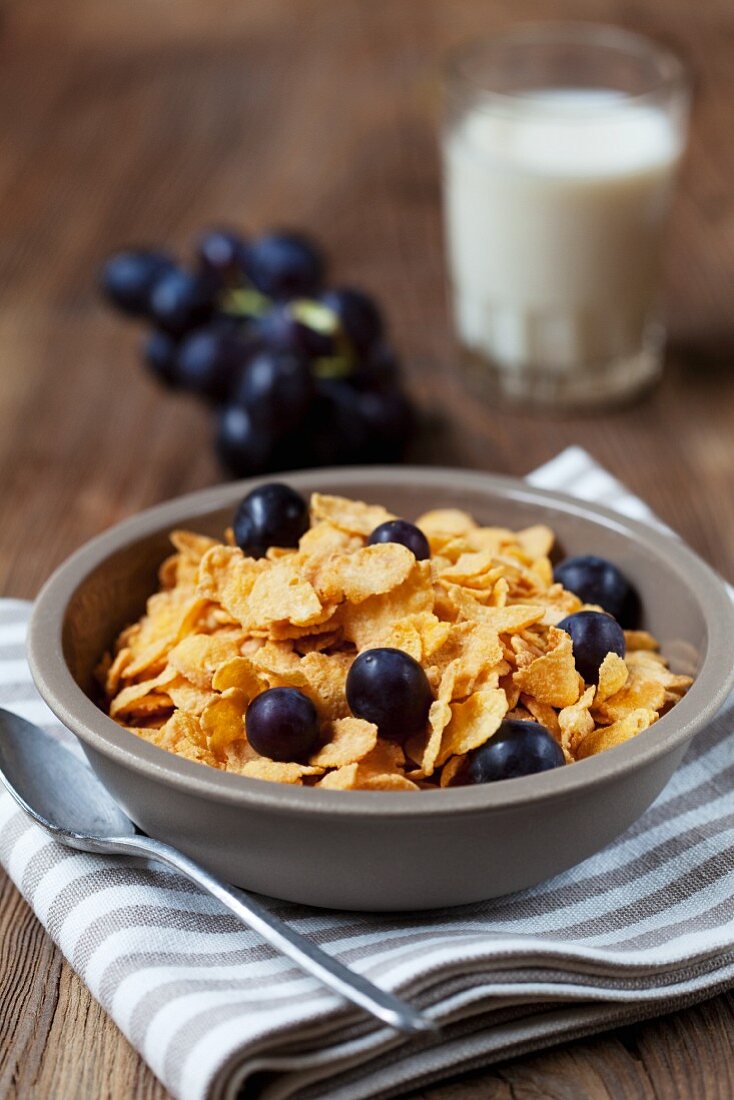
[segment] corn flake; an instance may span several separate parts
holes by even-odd
[[[550,631],[555,646],[549,652],[536,658],[526,667],[519,670],[514,674],[514,680],[523,692],[542,702],[558,708],[564,708],[573,704],[578,700],[583,684],[580,676],[576,671],[572,650],[571,636],[551,626]]]
[[[207,746],[217,758],[222,758],[225,750],[231,743],[245,737],[244,717],[246,702],[244,694],[236,688],[228,688],[206,705],[201,714],[201,725],[207,739]]]
[[[614,747],[636,736],[651,725],[657,719],[656,710],[641,708],[630,712],[623,718],[608,726],[601,726],[586,735],[582,740],[576,754],[577,759],[583,759]]]
[[[451,708],[451,719],[443,734],[440,749],[435,763],[440,766],[451,756],[465,754],[485,743],[499,727],[507,711],[507,700],[503,691],[498,688],[489,690],[480,690],[469,697],[465,702],[453,704]]]
[[[249,778],[265,780],[294,785],[300,785],[303,776],[318,776],[323,774],[323,769],[296,763],[275,761],[265,758],[260,758],[247,761],[239,768],[239,773]]]
[[[313,521],[326,521],[338,529],[352,535],[369,536],[374,529],[381,524],[396,517],[380,505],[371,505],[337,496],[331,496],[314,493],[311,498],[311,516]]]
[[[321,767],[339,767],[359,762],[373,750],[377,743],[378,732],[376,726],[358,718],[348,717],[335,720],[331,725],[330,738],[310,759],[310,764]]]

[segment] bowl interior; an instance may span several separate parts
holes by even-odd
[[[598,514],[579,502],[541,492],[510,480],[446,471],[314,471],[288,476],[288,481],[304,493],[313,490],[349,495],[384,505],[397,514],[412,519],[428,509],[447,507],[466,509],[481,523],[519,528],[545,522],[557,535],[556,558],[579,553],[597,553],[615,562],[634,583],[642,598],[641,625],[654,633],[675,670],[695,675],[705,657],[708,640],[706,617],[698,594],[688,582],[681,560],[664,552],[659,542],[672,543],[672,537],[656,535],[643,539],[628,522],[610,514]],[[70,596],[63,616],[62,645],[64,659],[77,685],[88,695],[93,691],[93,671],[101,656],[124,626],[141,616],[147,597],[157,589],[157,567],[171,551],[168,532],[176,526],[221,538],[245,489],[237,484],[204,494],[198,494],[152,509],[98,540],[98,553]]]

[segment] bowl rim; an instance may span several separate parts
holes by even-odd
[[[421,792],[343,791],[285,785],[221,772],[165,751],[122,729],[98,707],[75,682],[62,654],[62,626],[70,599],[83,580],[109,556],[142,539],[186,522],[195,526],[197,518],[233,504],[254,487],[274,478],[264,477],[231,482],[190,493],[153,506],[117,524],[88,541],[61,564],[46,581],[34,604],[28,628],[27,651],[32,677],[44,701],[61,722],[88,748],[139,775],[201,798],[300,816],[305,812],[341,816],[355,813],[395,817],[437,816],[514,810],[524,802],[552,801],[608,782],[656,760],[692,738],[718,711],[734,684],[734,668],[725,658],[725,643],[734,633],[734,605],[721,578],[675,534],[566,493],[538,488],[521,479],[450,467],[370,466],[285,472],[276,476],[297,488],[315,492],[320,479],[334,491],[355,494],[367,486],[374,495],[375,485],[435,487],[436,493],[462,489],[561,510],[635,538],[651,555],[665,558],[698,600],[709,635],[695,683],[681,701],[641,736],[568,767],[491,784]]]

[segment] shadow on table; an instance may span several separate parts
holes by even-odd
[[[668,365],[675,373],[680,381],[685,384],[694,384],[698,387],[715,385],[720,388],[734,389],[734,329],[699,333],[683,334],[677,337],[671,337],[667,354]]]

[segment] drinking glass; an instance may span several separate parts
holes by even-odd
[[[452,59],[447,74],[445,119],[442,136],[444,214],[451,294],[462,368],[471,387],[491,399],[507,399],[529,406],[580,408],[616,402],[650,385],[661,373],[664,332],[661,307],[661,263],[664,232],[686,137],[691,84],[686,67],[672,51],[632,32],[602,25],[556,23],[516,28],[469,45]]]

